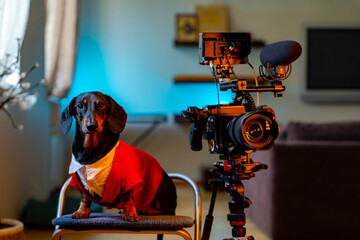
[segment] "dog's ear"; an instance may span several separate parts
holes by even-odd
[[[107,117],[107,124],[111,132],[112,131],[114,133],[121,133],[125,127],[127,119],[127,115],[123,108],[114,101],[111,97],[107,95],[108,100],[110,104]]]
[[[72,114],[73,104],[75,100],[75,98],[73,98],[69,105],[63,110],[60,120],[61,132],[62,135],[66,135],[70,129],[72,124]]]

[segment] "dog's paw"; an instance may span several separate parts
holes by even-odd
[[[139,217],[138,217],[136,209],[133,203],[129,203],[129,202],[124,205],[123,214],[122,218],[127,221],[131,221],[131,222],[135,221],[139,221]]]
[[[139,221],[139,218],[136,212],[137,211],[130,213],[124,212],[123,216],[122,217],[124,220],[132,222],[135,221]]]
[[[88,218],[90,214],[90,209],[86,209],[84,210],[78,210],[73,213],[72,216],[73,219],[77,219]]]

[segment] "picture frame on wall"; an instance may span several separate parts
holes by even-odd
[[[198,26],[199,32],[228,32],[229,30],[228,15],[228,7],[225,5],[198,5],[195,7],[197,18],[198,16]]]
[[[198,19],[196,14],[177,14],[176,17],[176,37],[175,44],[178,45],[197,45],[198,41]]]

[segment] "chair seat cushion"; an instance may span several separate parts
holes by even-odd
[[[135,222],[131,222],[123,220],[121,214],[109,213],[91,213],[89,218],[83,219],[72,219],[71,214],[64,215],[60,217],[52,219],[52,225],[58,225],[62,228],[66,228],[75,230],[94,229],[118,229],[139,231],[142,230],[178,230],[191,227],[194,225],[194,220],[190,217],[183,216],[165,215],[147,215],[139,216],[140,220]]]

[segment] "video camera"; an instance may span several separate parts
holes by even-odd
[[[275,119],[275,115],[272,109],[266,106],[256,106],[250,92],[260,92],[269,91],[274,92],[275,97],[282,96],[279,93],[285,90],[281,81],[272,81],[268,84],[260,87],[258,84],[252,85],[243,79],[231,79],[230,75],[236,76],[233,70],[233,65],[240,64],[248,64],[248,56],[251,50],[251,38],[249,33],[199,33],[199,52],[200,64],[205,65],[210,65],[213,75],[215,81],[219,83],[219,87],[220,91],[225,91],[229,89],[235,94],[234,100],[229,104],[208,105],[200,109],[196,107],[188,107],[187,111],[182,111],[182,115],[192,122],[190,133],[190,145],[192,150],[197,151],[202,150],[202,136],[209,142],[209,149],[211,153],[226,154],[230,147],[233,151],[247,153],[259,150],[268,150],[272,148],[279,132],[279,128]],[[219,80],[216,79],[214,65],[216,65],[216,75],[220,75]]]
[[[255,177],[254,172],[265,169],[268,165],[252,161],[249,156],[253,152],[271,150],[279,134],[279,127],[275,119],[275,114],[273,110],[265,105],[259,106],[259,92],[273,92],[275,97],[280,97],[285,89],[281,82],[291,74],[291,63],[301,55],[301,45],[294,41],[284,41],[271,44],[265,47],[260,54],[260,59],[262,64],[259,68],[260,77],[266,83],[259,86],[257,77],[253,68],[248,59],[251,49],[251,38],[249,33],[199,33],[199,61],[201,65],[209,65],[214,80],[220,91],[226,91],[230,89],[235,95],[229,104],[221,104],[218,96],[218,105],[207,105],[200,109],[196,107],[188,107],[186,111],[182,111],[182,116],[190,120],[191,124],[190,135],[190,145],[192,150],[197,151],[202,150],[202,137],[208,141],[210,153],[217,153],[223,161],[215,163],[213,171],[218,177],[214,180],[213,191],[208,214],[206,218],[202,240],[208,240],[210,235],[212,220],[212,212],[214,205],[218,182],[223,183],[227,192],[232,198],[229,202],[229,209],[228,220],[232,228],[233,239],[255,239],[251,236],[246,237],[244,208],[250,207],[251,202],[244,194],[244,187],[241,181]],[[233,66],[239,64],[249,64],[253,71],[255,84],[251,83],[244,79],[239,79],[234,71]],[[253,92],[257,93],[257,106],[250,93]]]

